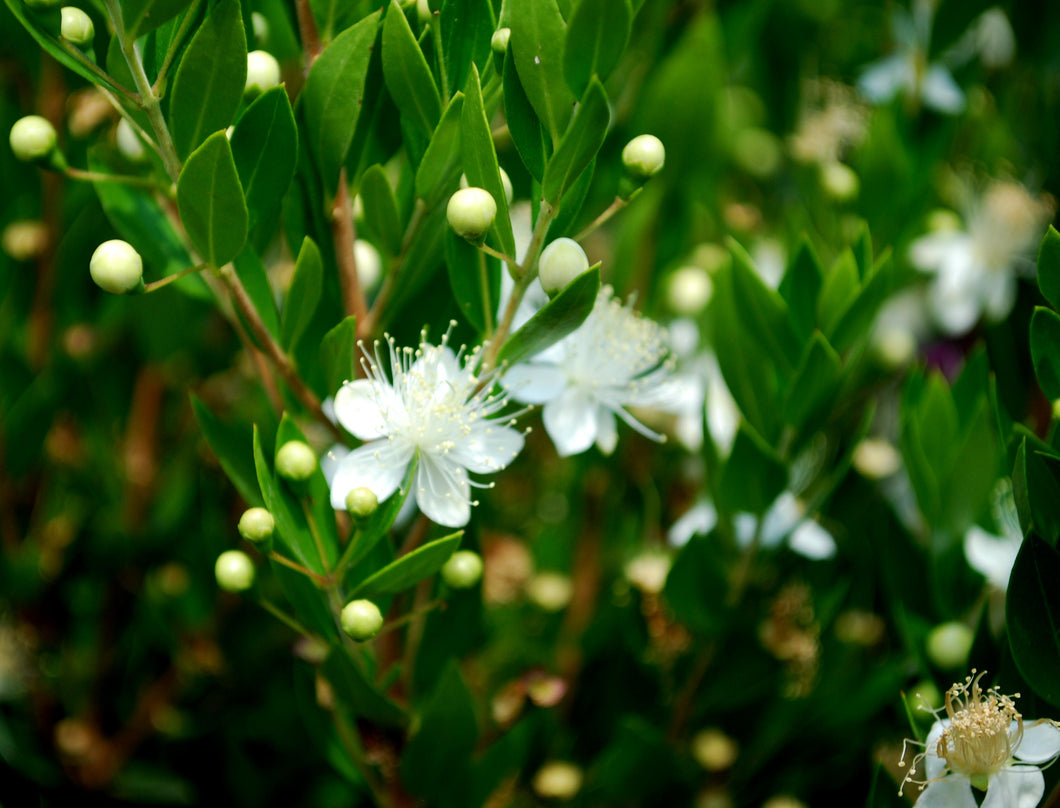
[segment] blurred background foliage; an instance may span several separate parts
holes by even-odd
[[[217,590],[212,561],[237,542],[234,524],[245,506],[204,441],[190,405],[191,392],[227,421],[258,424],[270,436],[279,421],[237,336],[211,303],[177,292],[130,298],[104,295],[86,272],[93,248],[116,234],[93,188],[17,162],[6,147],[0,151],[0,547],[0,804],[64,805],[88,796],[111,804],[360,805],[361,785],[318,731],[322,695],[292,633],[248,600]],[[977,626],[971,659],[1022,693],[1025,716],[1049,715],[1014,668],[998,618],[998,594],[965,564],[955,534],[929,552],[870,478],[842,472],[817,512],[840,549],[830,561],[812,561],[784,547],[758,558],[739,609],[727,603],[718,558],[734,551],[700,536],[684,547],[662,593],[623,571],[646,548],[664,549],[671,525],[696,501],[703,465],[679,445],[624,438],[615,455],[558,460],[542,429],[533,431],[521,462],[484,498],[469,536],[487,560],[486,580],[429,618],[416,672],[418,691],[431,692],[455,655],[473,695],[481,747],[464,805],[531,805],[548,800],[527,786],[547,759],[575,760],[587,775],[575,805],[758,805],[784,794],[808,804],[899,804],[893,779],[901,738],[911,733],[900,695],[962,679],[964,659],[946,668],[924,651],[930,629],[951,619]],[[919,281],[906,256],[936,208],[957,206],[954,177],[1009,177],[1054,198],[1060,178],[1060,12],[1046,4],[1004,4],[1018,46],[1011,63],[991,68],[975,60],[954,71],[968,101],[963,115],[943,116],[901,99],[873,108],[855,99],[852,88],[865,66],[891,52],[894,3],[827,0],[650,0],[639,7],[626,54],[607,84],[615,115],[580,217],[585,225],[613,199],[621,179],[621,147],[634,135],[650,131],[666,143],[667,166],[631,205],[585,242],[621,295],[637,292],[639,307],[665,323],[677,315],[668,294],[675,271],[691,263],[710,268],[731,235],[763,265],[789,262],[804,235],[827,266],[870,225],[876,253],[892,247],[899,285]],[[956,340],[921,339],[918,364],[965,369],[966,387],[955,389],[958,430],[973,429],[987,479],[960,523],[991,518],[983,506],[996,477],[1011,470],[1017,447],[988,437],[973,403],[988,395],[1006,416],[1045,437],[1052,410],[1036,385],[1026,335],[1039,290],[1023,282],[1011,316]],[[54,63],[0,5],[0,132],[31,111],[53,120],[70,164],[87,165],[92,144],[111,150],[115,113],[81,79]],[[933,430],[932,376],[872,366],[859,389],[865,399],[834,423],[819,463],[846,471],[855,441],[895,416],[895,401]],[[795,158],[793,140],[834,82],[864,118],[865,135],[844,157],[861,187],[853,196],[827,188],[817,165]],[[442,272],[412,296],[392,330],[404,342],[456,315]],[[297,85],[301,57],[291,5],[266,0],[250,4],[270,20],[271,50]],[[934,19],[932,54],[954,46],[989,3],[945,1]],[[530,195],[530,178],[503,132],[496,147],[520,200]],[[396,740],[383,732],[366,738],[369,756],[382,770],[397,765]],[[968,484],[963,465],[941,487],[943,500]],[[280,244],[276,287],[288,281],[292,258]],[[351,2],[337,32],[374,4]],[[397,129],[377,147],[383,160],[401,143]],[[101,43],[106,31],[103,15],[89,5]],[[699,324],[709,334],[716,312],[709,308]]]

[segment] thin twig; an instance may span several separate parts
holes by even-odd
[[[314,639],[315,635],[302,625],[295,619],[263,597],[259,599],[259,605],[275,617],[297,633],[309,639]]]
[[[151,188],[155,189],[155,181],[149,178],[124,175],[117,175],[85,170],[67,166],[63,172],[68,178],[88,182],[107,182]]]
[[[208,266],[205,263],[190,267],[154,282],[145,285],[143,293],[149,293],[166,286],[184,277],[195,273],[200,272]]]
[[[267,556],[272,560],[300,573],[309,577],[321,585],[327,585],[328,579],[316,573],[304,566],[273,551]]]
[[[380,289],[366,318],[357,322],[357,333],[359,338],[366,339],[372,337],[377,327],[381,323],[395,286],[397,277],[407,255],[429,211],[423,200],[417,200],[413,212],[402,241],[400,252],[391,263]]]
[[[352,202],[347,182],[346,171],[344,167],[339,173],[338,188],[331,213],[332,232],[339,278],[345,313],[354,316],[358,324],[364,321],[368,313],[367,301],[358,276],[354,247],[355,239]]]

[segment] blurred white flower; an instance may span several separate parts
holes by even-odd
[[[913,242],[910,249],[910,260],[918,269],[935,274],[929,292],[929,305],[934,318],[941,329],[949,335],[960,335],[970,330],[984,314],[989,320],[997,321],[1008,315],[1015,302],[1022,259],[1036,246],[1050,210],[1047,204],[1031,195],[1022,185],[1009,181],[994,181],[982,196],[971,201],[966,218],[966,231],[943,230],[927,234]],[[1022,267],[1029,273],[1034,265],[1024,260]]]
[[[967,530],[963,538],[965,556],[969,565],[984,576],[991,585],[1004,592],[1007,588],[1012,569],[1023,540],[1023,534],[1019,524],[1011,481],[1005,479],[1000,481],[993,495],[992,507],[994,520],[1001,529],[1003,536],[992,535],[975,524]]]
[[[345,509],[347,494],[356,487],[370,488],[382,502],[399,488],[413,462],[417,466],[410,493],[425,515],[442,526],[459,527],[469,522],[471,502],[469,472],[492,473],[505,468],[523,447],[524,437],[499,415],[509,400],[505,394],[491,394],[493,374],[480,377],[475,374],[476,354],[462,358],[448,347],[448,333],[438,346],[427,344],[423,333],[418,349],[397,349],[392,338],[387,338],[390,374],[382,367],[378,342],[374,353],[361,361],[368,378],[346,382],[336,395],[333,404],[336,419],[347,431],[367,443],[346,455],[339,451],[323,465],[331,487],[331,503],[336,510]]]
[[[864,105],[860,103],[853,88],[828,80],[808,82],[803,91],[803,109],[800,114],[796,130],[789,140],[789,148],[793,157],[800,162],[828,165],[840,162],[849,150],[861,143],[867,133],[867,114]]]
[[[1044,778],[1040,769],[1060,757],[1060,730],[1055,722],[1044,718],[1026,726],[1013,701],[1017,696],[1003,695],[995,687],[983,692],[979,683],[985,672],[972,671],[973,675],[950,687],[945,698],[945,718],[937,718],[924,745],[924,751],[917,755],[903,784],[914,783],[922,788],[915,808],[978,808],[972,787],[985,792],[981,808],[1035,808],[1044,794]],[[915,779],[917,766],[922,761],[924,768],[924,780]],[[899,765],[905,765],[904,754]]]
[[[664,409],[674,389],[670,379],[671,367],[664,329],[649,319],[640,316],[615,297],[610,286],[600,288],[593,310],[578,329],[528,362],[511,368],[502,379],[512,398],[528,404],[544,404],[543,419],[546,430],[562,457],[584,452],[595,443],[602,452],[609,455],[617,444],[616,416],[647,437],[657,441],[663,438],[631,416],[625,407],[640,406]]]

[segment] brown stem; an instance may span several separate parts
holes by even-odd
[[[304,566],[273,551],[267,556],[272,560],[300,573],[310,578],[319,584],[324,585],[328,584],[328,579],[316,573]]]
[[[341,291],[345,312],[355,317],[359,327],[365,320],[368,313],[367,301],[358,277],[354,247],[355,237],[351,196],[348,188],[346,171],[344,167],[339,173],[339,183],[331,215],[332,230]],[[358,336],[363,337],[358,327]]]
[[[305,74],[308,74],[313,63],[322,51],[322,45],[309,0],[296,0],[296,10],[305,59]]]

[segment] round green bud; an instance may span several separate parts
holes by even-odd
[[[257,50],[247,53],[247,73],[245,89],[245,93],[253,95],[261,94],[279,85],[281,80],[281,73],[279,63],[273,55],[263,50]]]
[[[364,519],[372,515],[378,507],[378,499],[375,493],[370,489],[366,487],[353,488],[347,495],[346,500],[346,507],[348,512],[357,519]]]
[[[18,120],[11,128],[9,140],[13,152],[20,161],[27,162],[38,161],[48,157],[57,147],[57,134],[52,124],[45,118],[35,115],[29,115]]]
[[[365,599],[350,601],[342,610],[340,620],[344,632],[353,639],[359,642],[365,641],[375,636],[380,630],[384,621],[383,616],[378,607],[372,601]]]
[[[456,191],[447,204],[447,218],[449,225],[457,235],[474,242],[480,242],[493,224],[497,211],[496,202],[489,192],[482,188],[470,187]]]
[[[667,280],[666,289],[666,299],[672,311],[682,316],[695,316],[702,312],[713,296],[713,282],[709,272],[700,266],[692,265],[685,265],[674,271]]]
[[[550,295],[557,293],[589,268],[589,261],[582,247],[572,239],[564,237],[554,240],[544,248],[539,259],[539,278],[544,291]]]
[[[665,149],[661,141],[653,135],[646,134],[635,137],[627,143],[622,152],[622,161],[627,170],[638,178],[646,179],[656,174],[663,168],[665,160]]]
[[[104,290],[113,294],[126,294],[138,288],[142,283],[143,265],[139,253],[127,242],[117,239],[113,239],[100,244],[94,252],[90,260],[90,273],[94,282]]]
[[[958,621],[950,621],[939,625],[932,629],[927,638],[926,648],[929,659],[936,665],[946,670],[962,669],[966,664],[974,639],[974,632],[966,625]]]
[[[314,452],[306,443],[299,441],[289,441],[282,446],[276,455],[276,471],[284,478],[294,481],[304,481],[309,479],[317,467],[317,458]]]
[[[239,592],[247,590],[254,584],[255,570],[252,560],[244,553],[237,550],[231,550],[223,553],[218,557],[215,566],[215,575],[218,585],[223,589],[230,592]]]
[[[851,168],[843,163],[836,161],[831,161],[820,166],[820,183],[825,192],[833,199],[840,202],[850,201],[857,197],[860,189],[860,183],[857,173]]]
[[[239,520],[237,528],[241,536],[248,541],[258,543],[265,541],[271,537],[275,530],[275,520],[273,516],[267,509],[260,507],[254,507],[245,511]]]
[[[92,19],[80,8],[65,6],[61,8],[61,36],[72,44],[79,46],[85,46],[92,43],[94,36],[94,25]]]
[[[514,190],[509,176],[503,168],[499,168],[499,174],[505,198],[509,206],[512,202],[514,197]],[[465,174],[461,174],[460,181],[460,188],[465,189],[469,187],[469,182]]]
[[[505,27],[495,31],[491,37],[491,48],[493,52],[500,54],[505,53],[508,47],[511,35],[511,28]]]
[[[454,553],[441,568],[441,572],[444,582],[454,589],[463,589],[472,587],[480,580],[484,567],[482,558],[475,552],[468,550],[461,550]]]

